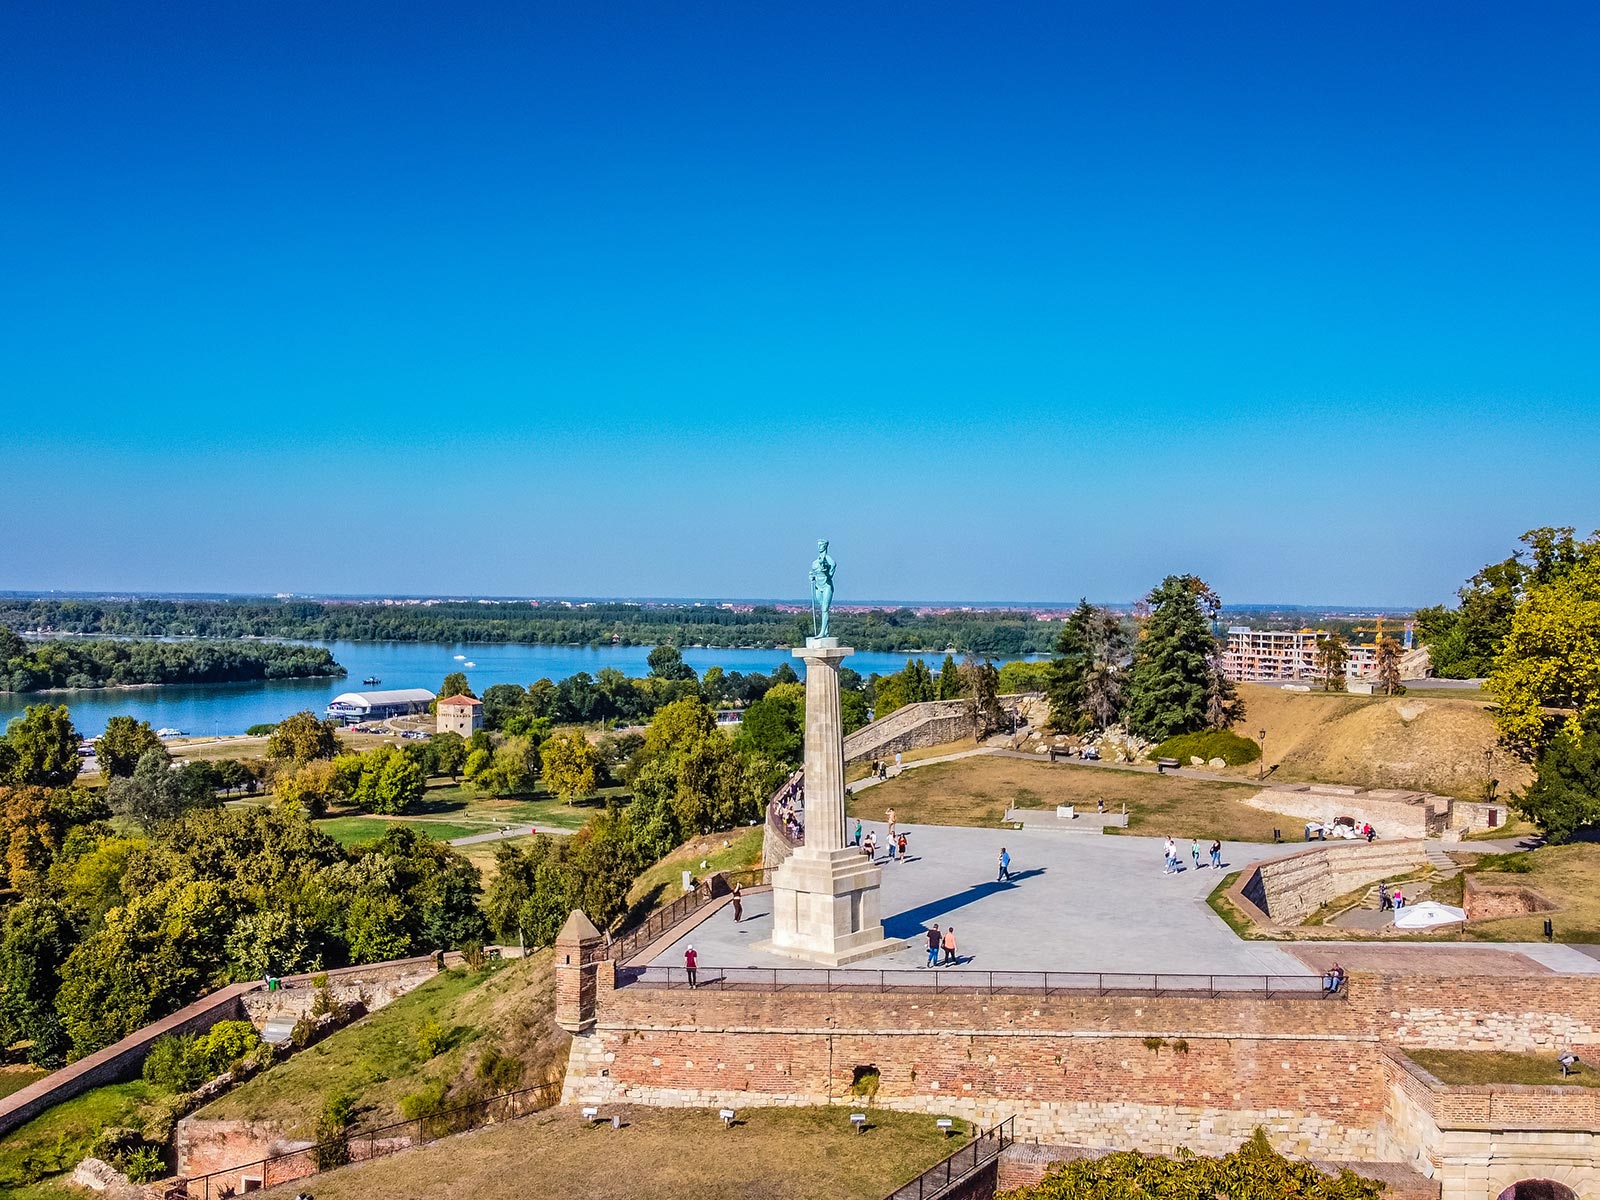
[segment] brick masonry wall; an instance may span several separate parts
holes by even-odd
[[[1181,1146],[1208,1153],[1227,1151],[1261,1125],[1286,1153],[1337,1160],[1368,1161],[1383,1157],[1390,1096],[1381,1045],[1535,1048],[1562,1038],[1583,1046],[1600,1040],[1600,980],[1584,977],[1426,979],[1355,974],[1344,1000],[1275,1000],[1236,998],[956,995],[684,991],[602,986],[596,1031],[574,1040],[564,1101],[700,1106],[804,1105],[848,1102],[855,1067],[876,1066],[882,1079],[874,1103],[882,1107],[951,1115],[985,1126],[1014,1115],[1019,1138],[1170,1152]]]

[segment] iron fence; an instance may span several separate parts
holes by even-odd
[[[980,1133],[945,1159],[890,1194],[885,1200],[937,1200],[974,1171],[997,1158],[1003,1149],[1014,1142],[1013,1129],[1014,1118],[1008,1118],[995,1126]]]
[[[749,868],[716,872],[697,882],[691,891],[684,893],[669,904],[653,912],[642,922],[612,939],[604,953],[619,964],[625,962],[710,901],[730,893],[735,885],[745,889],[771,884],[772,868],[753,867]]]
[[[352,1131],[339,1138],[199,1176],[177,1179],[164,1190],[165,1200],[223,1200],[244,1191],[269,1188],[339,1166],[367,1161],[455,1134],[517,1118],[550,1107],[560,1099],[561,1084],[551,1083],[504,1093],[433,1114],[364,1131]]]
[[[1324,975],[1224,975],[1001,971],[941,968],[862,969],[734,967],[699,966],[694,986],[699,989],[762,992],[798,991],[819,992],[903,992],[1053,995],[1058,994],[1117,996],[1228,998],[1239,997],[1297,1000],[1343,999],[1348,993],[1347,985],[1330,994]],[[618,969],[617,985],[681,990],[691,988],[686,968],[648,965]]]

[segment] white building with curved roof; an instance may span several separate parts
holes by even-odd
[[[436,695],[427,689],[414,688],[364,692],[347,692],[336,697],[327,705],[326,716],[350,724],[426,712]]]

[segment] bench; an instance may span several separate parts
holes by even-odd
[[[1158,772],[1163,774],[1170,770],[1175,770],[1179,769],[1181,765],[1178,759],[1164,757],[1157,759],[1157,764]]]

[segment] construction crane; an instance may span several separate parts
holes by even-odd
[[[1355,627],[1353,632],[1357,634],[1373,633],[1373,643],[1381,641],[1385,635],[1384,630],[1385,618],[1381,615],[1374,618],[1374,624],[1370,627]],[[1403,638],[1403,649],[1408,651],[1413,648],[1415,622],[1407,619],[1404,623]]]

